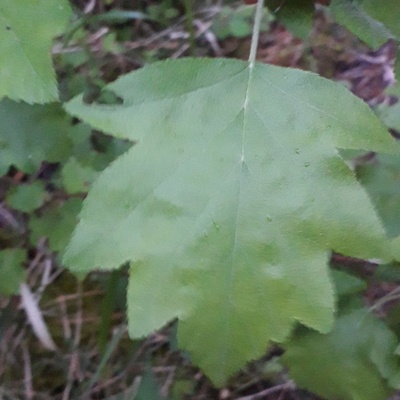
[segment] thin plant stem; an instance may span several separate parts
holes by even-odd
[[[271,394],[276,394],[276,392],[279,392],[292,391],[296,389],[296,387],[293,381],[288,381],[288,382],[269,388],[257,393],[243,397],[238,398],[237,400],[259,400],[264,399]]]
[[[264,0],[258,0],[256,7],[254,22],[251,42],[251,46],[250,50],[249,59],[248,58],[250,68],[253,68],[256,60],[256,57],[259,39],[259,35],[260,31],[264,5]]]
[[[376,310],[380,308],[385,304],[393,300],[397,300],[400,299],[400,287],[398,287],[393,290],[381,298],[374,304],[368,309],[371,311],[372,311]]]
[[[186,20],[186,29],[188,30],[189,36],[189,41],[190,51],[191,55],[194,55],[195,47],[195,33],[193,19],[194,21],[193,10],[193,6],[192,1],[194,0],[185,0],[184,2],[185,6]]]

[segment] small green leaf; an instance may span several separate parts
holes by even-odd
[[[382,3],[377,2],[374,0],[359,0],[361,5],[366,11],[370,15],[376,20],[384,24],[387,29],[398,39],[400,39],[400,26],[399,22],[400,8],[400,3],[396,0],[385,0],[384,7]]]
[[[394,237],[400,234],[400,152],[394,155],[377,155],[373,161],[367,164],[361,165],[357,167],[357,174],[358,178],[369,194],[383,222],[387,232],[390,237]]]
[[[367,106],[341,86],[310,73],[260,64],[251,69],[247,63],[235,60],[186,59],[155,64],[121,78],[107,87],[125,101],[120,105],[84,104],[80,96],[66,105],[68,111],[99,129],[119,137],[139,141],[136,145],[107,168],[92,186],[65,258],[66,264],[76,271],[87,272],[94,268],[115,268],[131,260],[131,274],[128,296],[130,334],[135,337],[143,336],[174,318],[179,317],[178,338],[180,346],[189,351],[193,360],[219,385],[247,361],[262,355],[269,340],[284,341],[290,333],[295,320],[323,332],[331,329],[334,298],[327,267],[330,248],[353,257],[386,257],[388,249],[384,231],[366,194],[338,153],[337,148],[346,148],[393,151],[394,141]]]
[[[254,7],[248,6],[240,6],[236,9],[234,9],[230,6],[222,7],[222,8],[214,20],[212,28],[214,32],[219,39],[224,39],[230,36],[239,37],[245,37],[251,35],[254,16]],[[270,23],[273,19],[272,14],[266,9],[264,9],[261,24],[261,30],[268,30]]]
[[[385,3],[374,0],[332,0],[330,4],[330,8],[338,23],[342,24],[356,35],[370,47],[377,48],[384,44],[389,39],[396,39],[400,40],[400,26],[399,22],[400,8],[400,4],[398,0],[385,0]]]
[[[390,128],[400,131],[400,102],[397,103],[391,106],[385,106],[380,108],[378,112],[380,117],[385,124]]]
[[[170,394],[172,398],[172,400],[180,400],[186,397],[191,394],[194,394],[194,386],[196,385],[196,381],[187,379],[186,380],[182,379],[175,379],[172,386],[170,390]]]
[[[379,265],[374,274],[374,280],[378,281],[385,281],[383,282],[391,281],[393,282],[400,281],[400,266],[396,263],[388,263],[390,264],[385,264]],[[398,246],[395,244],[396,240],[395,238],[392,242],[399,250],[400,248],[400,242]]]
[[[6,249],[1,251],[0,252],[0,293],[4,295],[10,295],[18,293],[20,283],[24,281],[25,277],[25,272],[21,264],[25,259],[26,255],[24,250],[20,249]]]
[[[336,322],[334,328],[329,334],[325,335],[310,331],[297,335],[285,346],[286,350],[282,358],[283,362],[289,367],[289,373],[295,380],[297,385],[307,389],[329,400],[385,400],[392,390],[389,386],[398,387],[399,361],[395,354],[397,343],[395,335],[387,328],[385,324],[366,310],[357,310],[350,313],[340,316]]]
[[[314,16],[314,0],[304,0],[300,1],[296,0],[287,0],[283,2],[280,0],[267,1],[267,5],[270,9],[272,11],[276,10],[274,14],[277,19],[284,24],[286,28],[296,36],[305,39],[311,33]]]
[[[52,38],[62,33],[71,15],[71,11],[67,0],[34,0],[2,0],[0,6],[0,52],[1,56],[0,61],[0,99],[5,96],[15,100],[23,100],[29,103],[44,103],[54,101],[58,98],[55,73],[52,68],[51,53]]]
[[[70,236],[77,223],[77,217],[80,210],[82,201],[79,199],[71,199],[60,205],[55,204],[49,208],[43,211],[43,215],[38,216],[34,215],[30,218],[29,226],[32,233],[31,237],[34,244],[40,237],[47,237],[49,240],[49,246],[52,251],[59,252],[63,252],[68,242]]]
[[[339,296],[347,295],[357,293],[366,289],[367,287],[366,282],[356,277],[342,271],[336,270],[332,270],[331,272],[335,285],[336,290],[336,294]]]
[[[55,104],[47,105],[30,105],[23,103],[19,103],[4,99],[0,104],[0,175],[3,175],[8,169],[12,165],[25,172],[32,173],[39,167],[42,161],[55,162],[61,161],[68,158],[72,148],[71,142],[68,136],[70,125],[69,119],[59,105]]]
[[[29,185],[20,184],[9,193],[7,195],[6,201],[9,206],[15,209],[19,210],[23,212],[29,212],[34,210],[42,205],[45,199],[46,191],[45,193],[44,185],[40,182],[35,182]]]
[[[89,188],[91,183],[94,181],[98,174],[99,173],[90,167],[86,167],[82,165],[72,156],[64,166],[62,170],[62,177],[64,186],[68,193],[72,193],[87,192]]]
[[[251,24],[242,17],[239,15],[235,15],[231,20],[229,23],[229,28],[232,35],[232,36],[236,37],[241,38],[248,36],[251,34],[252,28]]]

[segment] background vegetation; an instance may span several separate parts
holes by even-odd
[[[330,263],[337,292],[338,310],[351,310],[340,315],[332,332],[325,336],[301,327],[296,330],[295,340],[283,346],[274,344],[267,348],[263,357],[250,363],[221,388],[216,388],[204,374],[192,364],[190,354],[177,349],[176,321],[140,341],[128,338],[125,311],[128,266],[111,272],[94,271],[81,280],[64,267],[62,259],[89,188],[103,170],[132,146],[132,142],[110,136],[67,114],[61,106],[82,92],[85,104],[120,104],[122,100],[105,86],[119,77],[156,61],[184,57],[223,57],[247,60],[250,48],[254,8],[237,1],[148,0],[138,1],[108,0],[73,1],[49,6],[42,1],[32,6],[22,0],[18,2],[5,1],[0,8],[1,26],[0,47],[7,56],[0,63],[0,175],[0,398],[9,399],[222,399],[318,399],[384,399],[397,394],[400,369],[396,356],[400,327],[399,286],[400,274],[397,262],[385,263],[381,260],[352,258],[333,252]],[[400,116],[396,56],[400,34],[400,7],[396,1],[388,1],[385,7],[374,6],[372,1],[303,1],[268,1],[263,16],[257,56],[258,62],[310,71],[343,84],[371,107],[397,141],[400,136]],[[400,235],[400,153],[385,155],[373,152],[347,151],[342,154],[372,199],[390,239]],[[34,72],[22,68],[27,58]],[[400,258],[394,238],[394,259]],[[361,316],[360,306],[369,311]]]

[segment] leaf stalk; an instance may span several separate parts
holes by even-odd
[[[264,5],[264,0],[258,0],[257,2],[254,21],[252,36],[251,42],[251,46],[250,50],[249,59],[248,58],[250,68],[253,68],[256,60],[256,57],[259,39],[259,35],[260,31]]]

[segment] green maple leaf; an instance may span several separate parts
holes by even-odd
[[[126,75],[107,87],[125,101],[121,106],[86,105],[79,96],[66,105],[67,110],[102,131],[139,142],[103,172],[91,189],[65,258],[66,264],[76,271],[88,271],[94,268],[115,268],[127,261],[131,261],[131,275],[128,299],[130,335],[137,337],[147,334],[175,317],[179,318],[178,340],[217,385],[248,361],[261,355],[269,340],[282,341],[289,335],[295,320],[325,333],[332,327],[333,292],[327,269],[330,248],[355,257],[385,257],[386,239],[381,225],[367,196],[335,148],[355,148],[390,151],[395,144],[368,107],[341,86],[306,72],[258,64],[252,69],[247,63],[233,60],[186,59],[155,64],[138,72]]]
[[[72,142],[68,135],[71,130],[71,124],[68,116],[58,104],[40,105],[29,105],[25,103],[18,103],[4,98],[0,103],[0,175],[3,175],[8,169],[12,165],[26,172],[31,173],[35,171],[43,161],[56,162],[65,160],[70,154],[72,150]]]
[[[399,359],[395,355],[397,340],[395,336],[384,323],[366,310],[359,309],[348,312],[340,316],[336,322],[334,328],[329,334],[325,335],[309,331],[296,336],[285,346],[284,362],[289,368],[290,374],[301,388],[306,388],[327,399],[360,400],[383,400],[388,398],[393,388],[399,388]]]
[[[71,11],[67,0],[50,1],[46,0],[2,0],[0,6],[0,52],[2,56],[0,60],[0,98],[6,96],[15,100],[23,100],[29,103],[43,103],[57,100],[58,96],[56,78],[53,70],[50,51],[53,38],[62,33],[64,28],[70,17]]]

